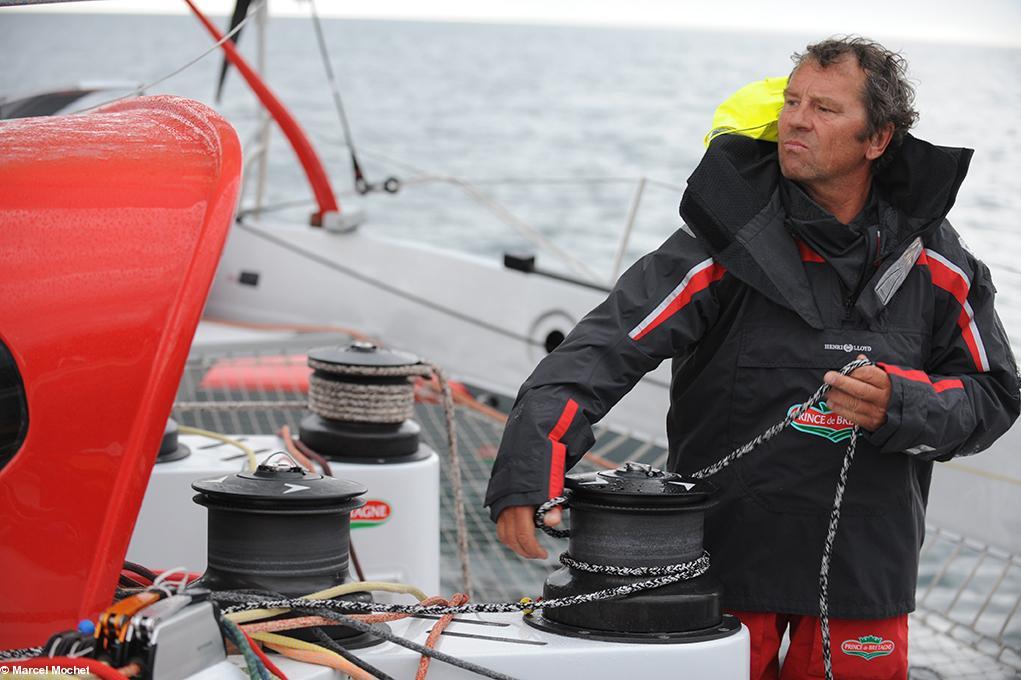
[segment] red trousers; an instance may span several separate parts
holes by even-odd
[[[799,680],[825,677],[822,651],[820,622],[817,617],[760,612],[730,611],[749,629],[751,646],[751,665],[750,680]],[[906,680],[908,676],[908,619],[906,615],[878,620],[830,619],[831,657],[834,676],[836,680]],[[781,669],[778,656],[784,631],[790,626],[790,644]]]

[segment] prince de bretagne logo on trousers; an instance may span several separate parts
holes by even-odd
[[[861,657],[866,660],[870,660],[874,658],[889,655],[895,650],[895,643],[891,640],[883,639],[882,637],[873,635],[860,636],[857,640],[845,640],[841,645],[841,650],[844,654]]]

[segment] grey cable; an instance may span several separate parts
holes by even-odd
[[[314,0],[309,0],[310,9],[320,54],[326,71],[328,83],[331,90],[335,107],[342,126],[346,144],[353,154],[354,148],[352,136],[349,124],[336,81],[321,25]]]
[[[359,668],[371,674],[378,680],[395,680],[393,677],[385,673],[349,651],[327,635],[322,627],[314,629],[314,633],[319,641],[327,648],[350,662]]]

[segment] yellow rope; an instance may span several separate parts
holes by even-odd
[[[322,646],[269,632],[262,632],[249,634],[254,639],[260,641],[281,654],[294,658],[287,650],[296,650],[300,652],[312,653],[322,658],[323,663],[339,669],[353,677],[360,678],[371,677],[348,660],[336,653]],[[300,657],[296,660],[311,661],[311,659]],[[330,660],[334,662],[328,664]]]
[[[179,428],[180,433],[194,435],[203,436],[223,442],[239,449],[245,454],[248,459],[249,466],[251,471],[255,471],[259,465],[254,450],[236,439],[228,437],[222,434],[198,428],[188,426],[180,425]]]

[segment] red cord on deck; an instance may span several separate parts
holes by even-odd
[[[320,227],[323,214],[340,210],[328,177],[319,158],[304,132],[288,110],[266,85],[259,76],[238,53],[232,41],[228,40],[220,45],[230,62],[235,66],[264,106],[275,120],[293,148],[307,176],[318,204],[318,212],[313,216],[315,225]],[[218,30],[202,13],[191,0],[184,0],[186,3],[216,41],[222,40],[223,36]]]
[[[253,651],[266,667],[266,669],[280,680],[288,680],[285,674],[272,662],[261,648],[258,643],[251,638],[244,630],[239,628],[251,647]]]

